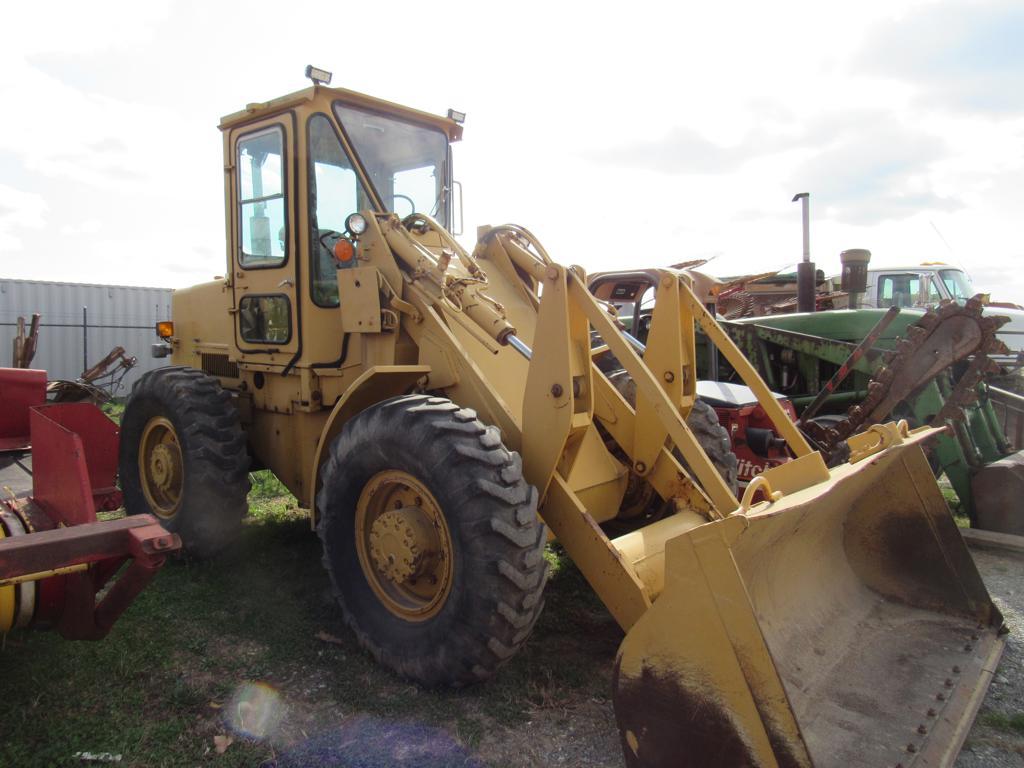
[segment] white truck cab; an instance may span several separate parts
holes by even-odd
[[[976,293],[969,276],[960,268],[940,263],[926,263],[915,266],[886,268],[869,268],[867,290],[862,299],[862,306],[868,307],[887,308],[892,306],[925,308],[938,305],[941,300],[946,299],[964,302]]]
[[[922,264],[902,267],[873,267],[868,270],[867,289],[861,300],[862,307],[886,308],[894,306],[904,308],[927,308],[936,306],[943,300],[952,300],[962,303],[979,292],[975,289],[969,276],[963,269],[944,263],[927,262]],[[997,335],[1010,349],[1010,355],[992,356],[1004,365],[1012,365],[1024,352],[1024,310],[992,306],[984,309],[984,315],[999,315],[1009,317],[1010,322],[1002,326]]]

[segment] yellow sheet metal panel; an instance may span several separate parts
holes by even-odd
[[[357,267],[338,270],[337,275],[341,313],[342,330],[347,333],[379,333],[381,329],[381,312],[380,293],[378,285],[378,270],[374,267]]]

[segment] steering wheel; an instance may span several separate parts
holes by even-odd
[[[402,199],[408,202],[410,206],[411,212],[409,215],[415,214],[416,212],[415,203],[412,198],[404,194],[394,193],[393,196],[394,200]]]
[[[328,245],[325,241],[326,238],[331,237],[336,241],[345,237],[343,233],[328,229],[324,230],[323,229],[319,231],[318,239],[322,247],[328,251],[333,253],[333,245]]]

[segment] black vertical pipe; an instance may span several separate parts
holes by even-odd
[[[811,262],[799,262],[797,272],[797,288],[798,312],[812,312],[816,311],[815,290],[816,281],[815,276],[815,265]]]
[[[815,295],[815,266],[810,260],[809,233],[809,193],[804,192],[794,196],[793,202],[801,201],[802,211],[803,257],[797,268],[797,303],[799,312],[814,312],[816,308]]]

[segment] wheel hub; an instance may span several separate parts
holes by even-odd
[[[150,469],[152,478],[155,484],[163,489],[170,487],[177,473],[176,458],[170,448],[164,444],[160,444],[154,447],[150,460]]]
[[[437,556],[437,533],[420,507],[404,507],[400,509],[386,512],[375,519],[370,529],[369,544],[371,557],[378,571],[396,584],[415,583],[418,578],[427,575]]]
[[[184,466],[181,446],[174,425],[166,417],[154,417],[146,424],[141,437],[138,458],[139,475],[143,493],[152,512],[163,518],[171,518],[176,514],[181,502],[184,478]]]
[[[451,536],[441,508],[427,487],[414,476],[399,470],[386,470],[372,477],[361,493],[356,506],[356,543],[360,564],[369,585],[382,604],[392,613],[405,620],[421,621],[436,615],[444,605],[453,580],[453,553]]]

